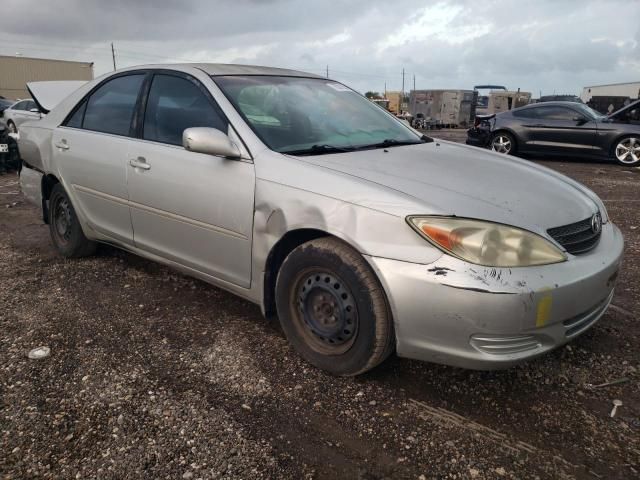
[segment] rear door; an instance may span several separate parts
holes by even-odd
[[[183,130],[192,127],[212,127],[227,133],[229,128],[228,121],[206,88],[195,79],[183,73],[163,71],[155,74],[150,84],[145,108],[143,129],[137,133],[141,137],[129,149],[128,180],[135,246],[198,271],[246,288],[250,285],[255,176],[253,163],[246,160],[231,160],[221,157],[186,151],[182,145]]]
[[[528,137],[534,144],[536,150],[543,153],[577,155],[593,154],[597,137],[597,126],[596,122],[583,116],[580,112],[565,106],[557,105],[536,107],[532,109],[535,113],[535,118],[529,119],[528,126]]]
[[[78,105],[64,124],[55,130],[53,136],[53,156],[66,189],[72,196],[74,207],[82,213],[92,228],[106,236],[124,244],[133,244],[133,233],[128,203],[127,178],[128,153],[135,122],[135,113],[146,72],[138,72],[112,77],[103,83]]]

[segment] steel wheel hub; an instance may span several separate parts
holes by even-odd
[[[72,226],[70,207],[68,202],[69,201],[63,198],[56,203],[54,211],[54,222],[56,233],[61,240],[68,242],[71,234],[71,224]]]
[[[637,138],[627,138],[620,142],[616,147],[615,153],[616,157],[620,162],[629,164],[637,162],[640,160],[640,143]]]
[[[297,284],[296,293],[298,313],[305,329],[318,341],[326,347],[343,347],[354,339],[358,325],[356,304],[352,295],[342,280],[332,274],[324,272],[313,272],[303,276]]]
[[[492,142],[492,150],[501,153],[509,153],[511,149],[511,140],[507,137],[503,135],[497,135]]]

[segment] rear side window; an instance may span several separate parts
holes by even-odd
[[[519,110],[515,110],[512,112],[513,116],[520,118],[537,118],[537,113],[536,115],[537,110],[540,110],[537,108],[526,108],[528,109]]]
[[[107,82],[91,94],[87,102],[82,128],[89,130],[119,135],[128,136],[139,92],[144,78],[144,74],[135,74],[116,78]]]
[[[144,119],[143,138],[149,140],[175,145],[182,145],[182,136],[185,129],[192,127],[208,127],[218,129],[226,133],[227,129],[227,122],[199,87],[188,79],[176,76],[159,74],[154,76],[149,93]]]
[[[22,101],[15,104],[10,108],[13,110],[25,110],[26,108],[27,101]]]
[[[538,114],[537,118],[545,120],[571,120],[579,115],[569,108],[552,106],[547,107],[542,107],[538,108]]]
[[[67,121],[66,126],[74,128],[82,128],[82,125],[87,103],[86,99],[81,105],[75,112]]]

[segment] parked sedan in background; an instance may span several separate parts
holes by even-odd
[[[269,316],[276,314],[292,346],[312,364],[338,375],[357,375],[381,363],[394,349],[402,356],[476,369],[505,368],[560,346],[586,331],[603,315],[612,298],[623,247],[622,234],[609,219],[602,201],[589,189],[564,176],[531,163],[458,144],[432,141],[341,83],[298,71],[240,65],[196,64],[129,68],[97,79],[78,89],[59,105],[30,91],[48,116],[38,122],[24,124],[18,141],[24,163],[20,179],[24,194],[40,206],[55,248],[66,257],[82,257],[95,251],[96,242],[105,242],[166,264],[253,301]]]
[[[2,112],[13,105],[15,103],[17,103],[15,101],[6,99],[7,98],[2,97],[1,99],[0,97],[0,119],[2,116]]]
[[[42,115],[39,108],[33,100],[29,99],[25,99],[13,103],[10,107],[6,108],[1,114],[0,119],[7,127],[10,133],[17,133],[20,125],[25,122],[40,119]]]
[[[621,120],[617,117],[604,116],[584,104],[573,102],[546,102],[530,105],[492,116],[477,116],[474,127],[468,130],[467,144],[490,148],[496,152],[508,154],[530,154],[576,156],[610,158],[625,166],[640,166],[640,125]]]

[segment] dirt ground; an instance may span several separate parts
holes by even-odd
[[[102,246],[95,257],[68,261],[55,254],[37,211],[20,195],[15,175],[0,176],[0,478],[93,478],[206,479],[211,478],[354,479],[581,478],[640,479],[640,292],[640,171],[624,169],[612,164],[569,161],[541,162],[588,185],[604,199],[611,218],[622,229],[626,240],[626,258],[612,307],[592,330],[565,347],[525,365],[501,372],[475,372],[392,357],[373,372],[354,378],[334,378],[305,364],[289,347],[278,326],[263,319],[257,307],[213,287],[111,247]],[[52,355],[39,361],[26,358],[30,348],[49,346]],[[628,382],[597,389],[589,386],[625,377]],[[624,402],[614,419],[609,416],[614,398]],[[436,132],[435,137],[459,138],[460,132]]]

